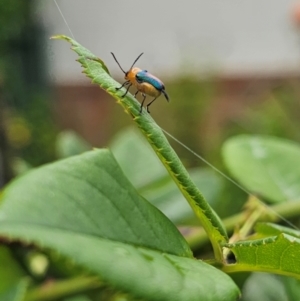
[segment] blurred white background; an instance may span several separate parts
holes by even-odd
[[[112,73],[121,76],[120,70],[110,55],[111,51],[115,53],[124,69],[128,69],[132,62],[141,52],[146,52],[137,65],[163,77],[174,78],[178,73],[203,75],[208,74],[216,74],[220,76],[248,76],[257,75],[271,77],[278,74],[295,75],[299,74],[300,66],[300,35],[292,16],[293,5],[300,2],[293,0],[253,0],[249,1],[239,0],[232,0],[222,1],[216,0],[164,1],[154,0],[150,2],[134,0],[130,1],[116,0],[111,1],[85,0],[56,0],[64,15],[77,41],[89,49],[105,61]],[[82,82],[86,79],[80,73],[80,66],[73,60],[77,57],[68,49],[69,45],[60,41],[48,41],[48,48],[50,67],[51,80],[66,83]],[[54,1],[38,1],[37,5],[36,16],[44,24],[47,36],[58,34],[71,35],[57,8]]]

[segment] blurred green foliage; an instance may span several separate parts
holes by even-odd
[[[155,155],[140,133],[134,128],[129,128],[119,133],[111,143],[110,147],[125,175],[130,179],[140,197],[143,196],[157,207],[176,224],[193,222],[193,215],[180,204],[185,202],[179,194],[177,187],[165,177],[165,173]],[[108,212],[109,211],[96,209],[99,204],[99,197],[94,195],[96,185],[102,185],[105,177],[96,174],[92,175],[92,168],[100,168],[102,173],[104,169],[102,163],[98,166],[93,162],[82,161],[82,157],[77,157],[78,163],[83,167],[77,172],[73,163],[65,166],[69,169],[61,168],[62,173],[51,174],[55,169],[48,165],[29,174],[27,178],[37,173],[34,179],[30,182],[25,182],[20,190],[15,186],[10,190],[11,196],[10,202],[16,202],[16,205],[10,204],[15,209],[19,203],[19,196],[22,195],[26,201],[36,200],[35,207],[48,205],[57,202],[66,206],[68,198],[72,195],[70,203],[76,204],[78,196],[83,195],[85,213],[81,219],[91,217],[87,213],[89,194],[95,199],[90,212]],[[256,290],[262,280],[259,274],[250,274],[243,273],[241,278],[239,274],[233,276],[243,290],[243,300],[272,300],[276,297],[280,300],[292,300],[299,293],[299,281],[286,277],[279,277],[271,275],[263,277],[265,285]],[[73,262],[69,263],[54,252],[45,255],[29,247],[22,246],[24,259],[22,264],[38,284],[49,277],[56,279],[57,285],[62,277],[75,276],[76,272],[82,274],[85,270],[76,269]],[[213,207],[220,213],[221,204],[225,202],[229,205],[227,213],[236,207],[236,200],[232,196],[227,200],[222,190],[223,182],[210,171],[203,168],[199,170],[191,170],[191,176]],[[73,132],[63,132],[58,136],[57,143],[58,156],[63,157],[71,156],[82,153],[91,148],[85,141]],[[297,161],[297,154],[291,154],[288,146],[290,142],[280,139],[272,138],[277,144],[266,145],[265,151],[270,158],[268,162],[274,170],[289,160]],[[78,295],[78,300],[126,300],[126,298],[100,286],[97,291],[90,287],[91,293],[84,295]],[[52,222],[56,219],[55,215],[63,213],[65,219],[57,219],[60,223],[65,222],[68,228],[71,224],[76,230],[77,224],[71,221],[79,218],[71,209],[70,216],[66,218],[66,210],[56,210],[57,206],[54,206],[55,210],[49,215],[50,210],[38,210],[38,218]],[[252,159],[247,159],[248,165],[234,159],[239,157],[232,150],[226,154],[232,156],[232,162],[246,169],[242,175],[236,178],[241,181],[242,177],[256,178],[250,172],[253,165]],[[283,174],[283,179],[294,179],[298,186],[299,181],[296,180],[299,174],[296,169],[288,168],[275,174]],[[16,214],[22,214],[16,220],[31,218],[37,213],[29,207]],[[109,189],[117,195],[112,198],[114,200],[119,198],[119,193],[115,192],[112,179],[117,179],[111,175],[107,179]],[[138,211],[131,206],[125,205],[126,210],[135,217],[129,220],[135,220]],[[43,197],[35,194],[39,192],[41,186],[42,191],[48,191],[45,195],[51,201],[39,202]],[[81,181],[84,177],[88,177],[88,181],[82,186],[83,192],[76,192],[80,187],[79,182],[74,186],[74,182]],[[17,287],[11,287],[10,291],[4,290],[6,294],[14,295],[19,287],[25,287],[19,283]],[[49,187],[54,184],[68,189],[69,184],[72,192],[66,193],[62,190]],[[114,217],[115,223],[107,222],[109,232],[113,231],[112,226],[118,225],[118,218]],[[16,277],[22,279],[18,266],[13,261],[13,265],[17,270]],[[204,246],[199,253],[202,259],[208,251]],[[67,181],[63,185],[63,180],[59,180],[59,176],[70,177],[71,181]],[[251,136],[242,135],[242,139],[258,139],[258,136]],[[8,260],[12,255],[5,251],[2,260]],[[236,153],[241,154],[249,148],[241,146]],[[277,149],[282,160],[272,155]],[[33,195],[29,197],[23,192],[23,188]],[[48,183],[48,186],[38,185],[39,181]],[[277,254],[281,259],[281,248],[277,248]],[[166,229],[158,223],[161,230],[164,234]],[[99,215],[96,213],[98,222],[103,221],[103,216],[98,219]],[[257,148],[253,153],[254,157],[261,148]],[[273,289],[275,282],[278,282],[275,293]],[[106,159],[102,161],[109,166],[111,165]],[[38,175],[41,171],[49,169],[42,175]],[[265,232],[267,236],[275,234],[272,232]],[[254,260],[254,265],[264,260]],[[67,161],[59,161],[56,165],[63,164]],[[265,248],[265,244],[256,244],[262,248]],[[279,185],[286,188],[293,185]],[[279,235],[283,227],[278,227]],[[138,221],[139,228],[144,224]],[[294,232],[299,235],[297,230],[288,230]],[[270,259],[274,260],[275,251]],[[71,250],[77,245],[71,244]],[[250,242],[250,254],[253,247]],[[104,193],[100,188],[97,192]],[[75,212],[80,212],[80,206]],[[46,215],[41,218],[41,212]],[[72,289],[77,288],[73,283]],[[115,167],[108,170],[115,171]],[[299,154],[299,145],[296,150]],[[151,235],[146,235],[148,240]],[[262,142],[266,142],[261,136]],[[45,287],[48,282],[44,281]],[[262,163],[260,167],[265,168]],[[123,183],[120,187],[124,189]],[[145,216],[141,215],[143,221]]]
[[[189,147],[226,173],[221,156],[221,146],[228,137],[243,133],[272,135],[300,142],[300,121],[299,117],[300,105],[300,89],[297,79],[285,79],[267,82],[263,87],[257,88],[258,81],[247,85],[239,93],[228,94],[222,89],[223,85],[221,79],[211,78],[202,81],[194,77],[179,77],[165,84],[172,102],[167,103],[161,98],[153,105],[152,114],[160,125]],[[75,136],[60,136],[62,145],[55,145],[55,138],[58,132],[51,116],[50,94],[47,87],[45,61],[40,47],[43,36],[43,30],[33,17],[32,12],[33,1],[11,0],[0,2],[0,103],[2,109],[4,106],[4,123],[6,135],[12,155],[22,159],[18,168],[24,170],[31,167],[26,164],[35,166],[54,160],[58,157],[66,157],[76,153],[76,147],[82,152],[90,147],[86,142]],[[208,199],[222,217],[227,216],[239,211],[247,197],[245,193],[227,181],[224,181],[207,169],[201,169],[197,174],[200,188],[202,180],[204,192]],[[248,280],[244,288],[244,301],[260,299],[269,300],[285,300],[286,296],[297,296],[299,285],[294,279],[254,274]],[[150,200],[175,222],[194,222],[191,210],[181,219],[177,217],[178,210],[182,213],[186,208],[171,206],[167,202],[177,201],[178,191],[162,177],[152,185],[138,187],[140,193]],[[203,168],[205,164],[179,145],[170,141],[187,167]],[[110,117],[116,133],[129,120],[122,112]],[[2,246],[0,257],[7,263],[13,256]],[[14,263],[11,267],[23,277],[23,270]],[[67,271],[67,264],[59,262],[61,270]],[[86,296],[78,296],[76,300],[91,300]],[[126,148],[136,158],[131,145]],[[52,269],[59,275],[58,268],[53,264]],[[115,148],[127,147],[119,143]],[[124,300],[119,295],[115,300]],[[128,178],[136,176],[128,173]],[[295,286],[295,294],[290,293]],[[138,167],[132,163],[131,168]],[[106,146],[107,141],[101,143]],[[124,148],[120,153],[124,155]],[[181,198],[180,203],[185,204]],[[125,157],[122,164],[126,163]],[[251,94],[247,93],[250,88]],[[129,133],[127,139],[131,138]],[[275,292],[270,296],[271,291]],[[125,165],[121,167],[125,170]]]
[[[43,163],[51,161],[55,158],[54,153],[54,146],[53,142],[57,132],[51,116],[51,108],[49,104],[49,92],[47,86],[44,58],[41,46],[41,41],[43,37],[43,30],[41,26],[34,17],[33,10],[34,1],[11,0],[11,1],[0,1],[0,99],[1,115],[3,120],[2,124],[8,143],[9,153],[14,156],[20,156],[32,165],[39,165]]]
[[[300,141],[300,121],[299,117],[300,105],[300,92],[297,79],[283,78],[279,80],[265,79],[262,85],[258,79],[236,79],[244,84],[244,89],[236,88],[226,90],[226,85],[230,85],[223,80],[215,78],[201,80],[185,77],[166,84],[171,100],[170,104],[156,103],[161,107],[154,112],[156,120],[177,138],[198,153],[218,166],[222,167],[220,155],[220,147],[227,138],[239,134],[265,134]],[[194,155],[186,151],[181,146],[173,145],[181,158],[190,166],[198,165],[199,162]]]
[[[171,99],[170,104],[160,99],[152,110],[155,119],[161,126],[194,151],[199,154],[223,172],[228,175],[221,153],[221,148],[224,142],[230,137],[241,134],[249,134],[270,135],[300,142],[300,121],[299,117],[300,105],[300,90],[297,79],[284,78],[275,80],[271,79],[238,79],[236,85],[216,78],[201,80],[190,77],[184,77],[167,83],[166,87]],[[247,197],[246,193],[225,179],[222,191],[222,200],[218,204],[218,213],[223,217],[240,211]],[[207,167],[207,165],[174,141],[170,140],[180,158],[187,167]]]
[[[1,42],[6,42],[11,40],[20,36],[22,32],[22,28],[26,25],[27,21],[30,4],[31,1],[10,0],[9,2],[0,1],[0,6],[0,38]],[[1,48],[3,52],[3,50],[6,45],[4,44]]]

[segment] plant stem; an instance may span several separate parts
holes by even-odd
[[[98,277],[79,277],[75,278],[61,281],[56,281],[33,289],[26,294],[24,301],[47,301],[56,300],[64,297],[94,289],[101,287],[102,285]]]
[[[299,216],[300,214],[300,202],[294,201],[292,202],[286,202],[270,206],[272,215],[264,215],[264,220],[262,221],[269,222],[273,222],[280,221],[282,217],[288,219]],[[208,243],[209,240],[203,228],[191,228],[188,233],[185,237],[190,246],[192,250],[196,250],[200,248],[204,245]],[[223,220],[223,223],[228,233],[232,233],[234,229],[237,225],[243,225],[249,216],[244,212],[242,212],[235,215],[233,215]],[[184,230],[184,232],[188,230]]]

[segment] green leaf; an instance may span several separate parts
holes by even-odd
[[[4,192],[4,201],[0,209],[0,235],[6,239],[32,243],[40,247],[53,250],[64,256],[71,258],[73,262],[95,273],[104,281],[116,289],[147,300],[175,300],[188,301],[205,299],[209,300],[235,300],[240,293],[232,280],[224,273],[205,263],[191,258],[191,251],[183,238],[175,227],[154,207],[139,196],[120,170],[114,158],[108,150],[95,150],[35,169],[13,182]]]
[[[299,295],[292,299],[288,298],[284,285],[281,280],[281,277],[274,275],[269,274],[253,273],[247,280],[243,288],[243,296],[242,301],[256,301],[260,300],[267,301],[287,301],[296,300]]]
[[[243,288],[243,296],[242,301],[255,301],[259,300],[268,301],[289,301],[298,300],[300,295],[300,286],[299,280],[289,277],[274,275],[271,274],[253,273],[247,280]]]
[[[295,237],[300,239],[300,231],[279,225],[271,223],[258,223],[255,225],[255,229],[256,233],[254,236],[255,238],[258,237],[264,237],[278,235],[282,233],[288,234]]]
[[[195,214],[187,204],[170,177],[167,177],[155,182],[151,185],[149,185],[140,190],[140,193],[148,200],[163,212],[169,219],[175,223],[180,224],[192,223],[193,225],[196,221]],[[204,196],[211,206],[216,210],[218,198],[221,196],[222,182],[219,177],[217,177],[213,171],[205,168],[197,168],[189,170],[189,172],[191,177],[195,184],[202,192]]]
[[[230,139],[226,142],[223,148],[223,154],[226,164],[232,175],[244,185],[250,191],[268,199],[272,202],[295,201],[299,200],[300,190],[300,146],[290,141],[273,137],[264,136],[242,135]]]
[[[109,240],[86,234],[59,229],[44,227],[28,224],[20,224],[9,222],[0,222],[0,233],[12,239],[22,239],[44,247],[51,248],[63,255],[71,258],[77,263],[89,269],[100,276],[102,280],[110,284],[115,288],[145,300],[158,301],[196,301],[200,300],[213,301],[218,300],[231,301],[238,300],[239,290],[229,276],[204,262],[193,259],[172,255],[119,242]]]
[[[190,206],[184,200],[183,196],[179,191],[171,177],[167,173],[163,166],[154,153],[145,139],[138,130],[132,127],[128,127],[117,134],[110,144],[110,148],[124,172],[133,184],[144,197],[158,208],[170,219],[176,223],[181,223],[190,222],[195,220],[195,215]],[[201,191],[209,203],[215,208],[217,200],[221,193],[222,185],[222,181],[210,170],[203,168],[199,169],[188,170],[194,182]]]
[[[118,133],[110,143],[110,148],[124,172],[134,186],[138,189],[142,188],[159,180],[167,175],[167,173],[164,167],[140,132],[133,127],[129,127]]]
[[[285,288],[286,293],[288,297],[288,300],[296,300],[299,298],[300,292],[300,281],[296,279],[289,277],[280,277]]]
[[[224,271],[229,272],[252,271],[260,271],[274,273],[294,277],[300,279],[300,239],[284,233],[278,235],[260,239],[250,240],[228,244],[224,244],[224,246],[230,249],[234,254],[236,258],[236,264],[224,266]]]
[[[71,156],[80,154],[84,152],[92,149],[91,145],[90,145],[76,133],[72,131],[67,130],[62,132],[58,135],[56,142],[56,152],[59,158],[66,158]]]
[[[29,284],[29,282],[27,279],[23,279],[16,283],[12,286],[4,293],[0,294],[0,300],[7,301],[23,301],[25,297],[26,292]]]
[[[8,247],[4,245],[0,245],[0,294],[8,290],[22,279],[23,279],[26,274],[25,273],[18,263],[13,257]],[[0,300],[2,300],[1,297]]]
[[[4,192],[3,201],[0,212],[0,222],[11,222],[22,225],[30,224],[43,228],[52,228],[92,235],[135,245],[154,249],[182,256],[192,257],[190,248],[175,226],[158,210],[139,195],[123,174],[111,153],[107,150],[95,150],[36,169],[13,182]]]
[[[193,182],[177,155],[168,142],[162,130],[154,121],[147,112],[140,113],[140,103],[129,93],[123,98],[124,89],[115,90],[120,84],[110,77],[102,61],[95,56],[88,50],[74,40],[66,36],[60,35],[52,38],[65,40],[72,44],[72,48],[79,56],[78,60],[81,64],[87,76],[91,78],[93,83],[97,84],[108,93],[112,95],[122,106],[125,110],[131,116],[138,126],[175,182],[177,186],[188,202],[199,219],[209,238],[212,244],[216,259],[221,262],[223,261],[223,256],[220,244],[226,242],[228,239],[226,231],[219,217],[210,206],[205,199],[202,194]]]

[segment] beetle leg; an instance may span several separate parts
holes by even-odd
[[[121,96],[122,98],[126,96],[129,90],[129,88],[133,85],[130,83],[127,88],[126,92]]]
[[[117,88],[118,87],[115,88],[117,91],[124,87],[125,86],[130,83],[129,79],[128,81],[125,81],[121,86]]]
[[[142,92],[143,98],[140,108],[140,113],[141,115],[142,111],[145,99],[146,99],[146,95],[143,93]]]
[[[138,89],[134,95],[135,99],[136,97],[139,92]]]
[[[156,97],[146,106],[148,114],[149,112],[150,114],[149,107],[158,97],[159,96]]]

